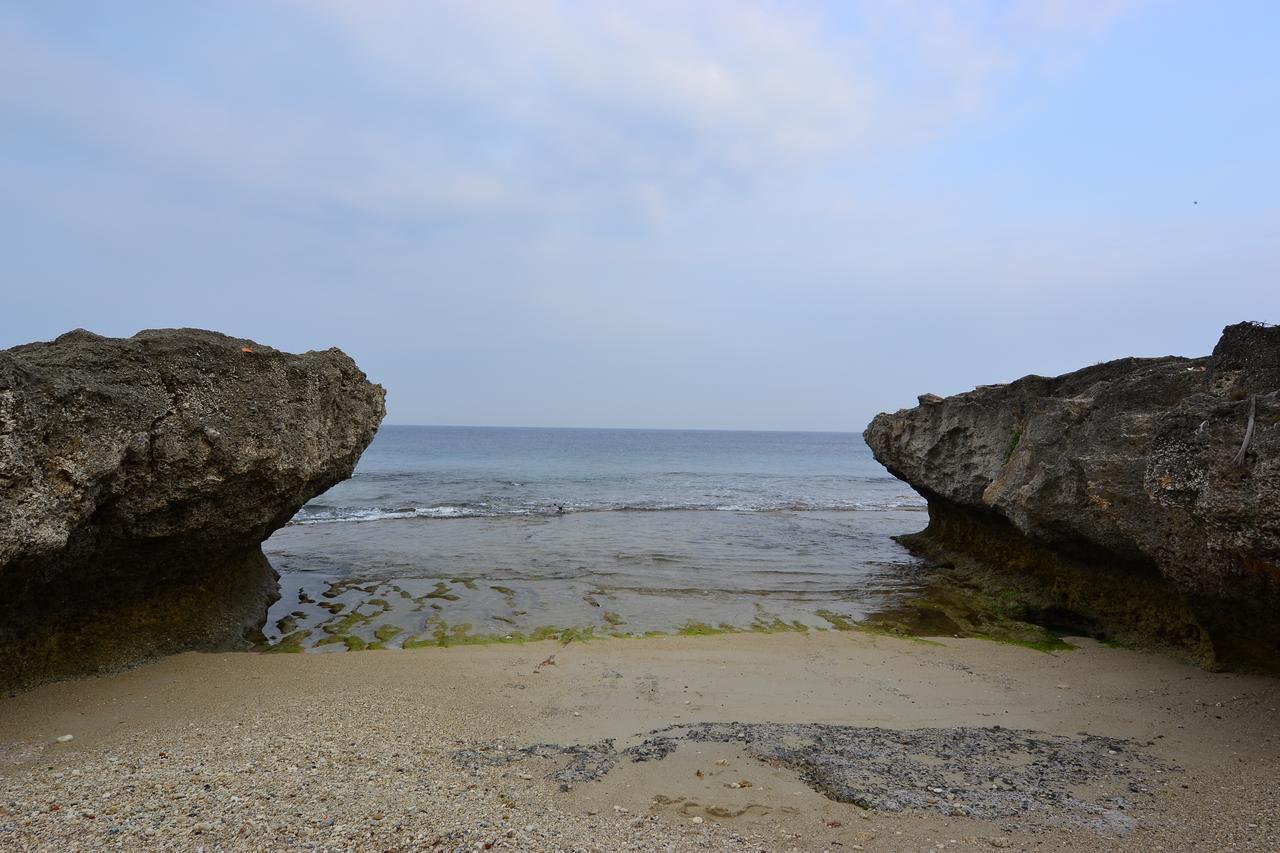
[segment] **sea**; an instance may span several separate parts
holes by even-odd
[[[684,632],[827,629],[893,606],[919,582],[920,565],[892,536],[921,530],[927,522],[924,500],[875,461],[860,435],[853,433],[384,426],[361,459],[353,476],[312,500],[263,547],[281,578],[281,598],[271,609],[264,632],[269,646],[318,651],[553,638],[564,640]]]

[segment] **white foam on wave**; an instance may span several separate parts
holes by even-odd
[[[368,521],[412,517],[413,512],[408,510],[392,511],[388,510],[351,508],[347,507],[338,509],[312,510],[304,508],[290,520],[289,524],[315,524]]]
[[[433,519],[481,518],[542,516],[559,514],[554,507],[511,507],[497,508],[451,505],[389,509],[362,507],[304,507],[289,523],[298,525],[321,524],[421,518]],[[757,505],[737,503],[715,504],[599,505],[565,505],[565,513],[594,512],[710,511],[747,513],[764,512],[881,511],[904,509],[924,509],[928,503],[919,496],[901,496],[893,499],[868,501],[853,501],[829,504],[766,503]]]
[[[316,509],[308,509],[304,507],[289,523],[298,525],[370,521],[415,518],[463,518],[515,514],[529,514],[518,512],[499,512],[467,507],[447,505],[443,506],[394,509],[347,507]]]

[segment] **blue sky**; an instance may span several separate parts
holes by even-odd
[[[1207,354],[1223,325],[1247,318],[1280,323],[1280,14],[1276,3],[1036,0],[1025,2],[345,2],[322,0],[85,3],[0,1],[0,289],[0,347],[52,337],[75,326],[117,336],[157,326],[205,326],[291,350],[340,346],[388,389],[389,423],[860,430],[875,412],[1029,373],[1053,374],[1121,355]]]

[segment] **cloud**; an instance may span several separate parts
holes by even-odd
[[[359,3],[283,2],[273,9],[302,31],[326,36],[292,68],[252,19],[242,41],[193,53],[192,61],[218,67],[261,66],[253,87],[212,74],[204,87],[167,79],[162,71],[87,52],[11,20],[0,32],[0,102],[129,156],[138,166],[253,194],[259,203],[304,209],[319,204],[364,217],[523,221],[528,226],[662,228],[672,210],[701,202],[737,198],[823,169],[923,143],[982,107],[997,80],[1036,46],[1040,31],[1063,28],[1079,17],[1075,4],[1036,1],[1003,14],[958,15],[950,3],[783,4],[713,0],[705,3],[524,0]],[[1081,19],[1093,26],[1118,14],[1121,4],[1113,3]],[[199,43],[200,32],[167,33]],[[296,91],[311,78],[315,92]]]
[[[870,0],[651,2],[258,0],[209,4],[192,1],[104,8],[48,2],[0,9],[0,181],[7,191],[0,222],[9,238],[0,277],[17,285],[0,315],[0,336],[12,344],[82,325],[118,335],[145,325],[208,325],[293,348],[341,344],[390,387],[399,421],[848,427],[925,389],[947,390],[1028,369],[1051,373],[1111,354],[1203,351],[1204,327],[1257,314],[1277,264],[1273,111],[1267,110],[1274,72],[1258,15],[1222,16],[1187,3],[1136,19],[1137,4],[1115,2]]]

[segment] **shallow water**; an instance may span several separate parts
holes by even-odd
[[[541,628],[591,629],[597,634],[679,630],[693,623],[770,631],[831,624],[821,613],[853,618],[890,606],[916,581],[916,561],[889,537],[924,527],[923,500],[875,463],[861,438],[853,434],[692,432],[623,430],[512,430],[388,427],[377,437],[353,478],[310,503],[263,548],[281,576],[282,598],[271,610],[266,631],[271,643],[286,635],[304,647],[339,649],[383,636],[386,645],[531,635]]]

